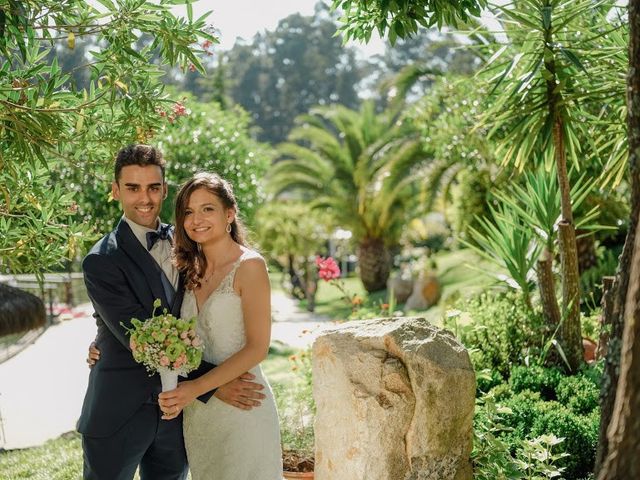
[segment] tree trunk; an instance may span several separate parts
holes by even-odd
[[[540,258],[537,262],[537,274],[543,312],[548,326],[551,332],[555,331],[561,320],[561,316],[556,295],[554,278],[552,268],[553,258],[549,249],[545,248]]]
[[[360,277],[365,288],[369,292],[373,292],[383,290],[386,286],[390,271],[391,256],[382,239],[374,238],[366,238],[361,241],[359,246],[358,257],[360,272]]]
[[[570,194],[570,186],[567,170],[563,118],[559,110],[562,100],[562,95],[557,89],[554,43],[553,34],[553,27],[549,21],[549,25],[545,32],[545,50],[549,51],[550,55],[545,54],[544,67],[550,75],[547,81],[547,101],[549,117],[553,123],[553,142],[558,182],[561,198],[561,220],[559,224],[559,232],[562,280],[564,321],[560,331],[560,343],[564,351],[571,370],[575,372],[583,360],[579,305],[580,301],[578,264],[576,238]],[[544,6],[551,9],[551,2],[546,0]]]
[[[639,360],[638,352],[632,357],[632,345],[625,344],[626,362],[624,369],[620,366],[621,356],[622,331],[630,330],[628,336],[637,335],[633,330],[638,328],[638,313],[634,307],[633,315],[625,315],[628,288],[631,271],[630,265],[637,234],[638,218],[640,214],[640,18],[640,0],[629,0],[628,22],[630,27],[629,42],[629,60],[630,64],[627,82],[627,99],[628,115],[627,119],[629,151],[629,179],[631,194],[631,213],[629,229],[620,262],[615,284],[615,299],[610,320],[611,330],[602,384],[601,401],[601,418],[598,449],[596,461],[596,472],[601,474],[598,478],[605,480],[615,479],[638,478],[638,474],[630,476],[626,474],[623,456],[631,452],[627,450],[628,444],[624,441],[624,435],[635,435],[636,449],[638,444],[638,432],[633,430],[631,423],[625,425],[629,417],[624,417],[622,411],[616,410],[615,423],[613,418],[614,406],[629,406],[632,399],[631,393],[637,396],[640,385],[625,377],[624,389],[619,389],[618,372],[629,375],[628,367],[632,359]],[[624,318],[634,318],[632,326],[624,327]],[[626,462],[637,461],[638,456],[637,451],[635,455],[627,456]],[[607,428],[611,422],[612,437],[608,437]],[[616,400],[618,390],[622,399]],[[625,341],[631,340],[625,336]]]
[[[583,350],[580,319],[578,262],[575,238],[575,230],[571,224],[561,220],[558,228],[562,268],[563,302],[564,319],[560,329],[561,344],[571,371],[576,372],[583,360]]]
[[[625,308],[620,367],[620,375],[617,387],[612,419],[607,431],[608,445],[608,452],[599,475],[598,480],[617,480],[636,479],[640,478],[640,413],[640,251],[640,232],[636,231],[635,242],[630,274],[631,278]]]
[[[615,277],[611,276],[605,276],[603,279],[602,310],[600,318],[600,334],[598,339],[598,343],[596,351],[596,359],[604,358],[607,354],[608,343],[611,330],[611,326],[606,322],[611,320],[614,298],[614,290],[613,288]]]

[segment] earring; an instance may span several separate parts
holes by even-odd
[[[225,230],[227,233],[231,233],[232,229],[231,223],[228,223]]]

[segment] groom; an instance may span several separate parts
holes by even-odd
[[[115,163],[115,180],[112,184],[112,197],[120,202],[124,215],[114,231],[102,238],[91,250],[82,263],[86,287],[94,308],[98,330],[95,342],[101,359],[92,368],[77,430],[82,434],[85,480],[131,480],[139,466],[141,480],[165,480],[186,478],[188,468],[182,433],[182,416],[169,420],[162,420],[156,397],[161,389],[158,375],[149,376],[144,366],[133,361],[124,325],[130,326],[131,318],[145,319],[151,317],[155,299],[161,299],[162,306],[179,318],[184,289],[181,278],[171,261],[172,227],[159,221],[160,209],[168,191],[164,177],[165,163],[160,152],[153,147],[145,145],[131,145],[118,152]],[[215,395],[227,403],[242,408],[258,405],[257,400],[265,397],[257,391],[263,386],[248,381],[246,374],[215,391]],[[196,376],[204,373],[214,366],[203,363]],[[198,399],[206,403],[214,392],[209,392]]]

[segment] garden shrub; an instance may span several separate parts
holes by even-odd
[[[563,478],[570,479],[585,478],[593,469],[599,424],[599,412],[597,408],[592,410],[589,415],[580,415],[557,401],[544,401],[539,393],[526,390],[509,395],[509,383],[494,387],[490,395],[508,414],[502,416],[502,430],[497,434],[500,440],[509,446],[510,451],[514,456],[525,440],[551,434],[565,439],[555,450],[569,455],[557,461],[557,465],[566,467]],[[481,406],[476,409],[475,427],[479,428],[486,423],[488,416],[492,413]],[[571,383],[566,383],[568,389]],[[496,400],[501,395],[501,400]]]
[[[527,357],[537,358],[544,343],[544,336],[540,332],[544,331],[544,321],[541,315],[528,307],[517,292],[506,292],[501,294],[485,293],[457,304],[455,308],[471,319],[471,323],[459,328],[461,341],[472,353],[471,357],[476,371],[487,369],[499,372],[503,379],[508,378],[512,365],[524,364]]]
[[[594,416],[584,416],[575,414],[568,409],[558,404],[549,409],[550,404],[556,402],[548,402],[540,409],[530,432],[530,436],[534,437],[539,435],[552,433],[559,437],[566,438],[562,446],[564,450],[569,456],[561,460],[559,464],[566,467],[565,476],[570,479],[583,478],[593,471],[598,437],[598,430],[599,422],[593,422]]]
[[[528,366],[520,365],[512,368],[509,382],[514,393],[519,393],[528,390],[539,393],[542,399],[547,400],[557,400],[556,390],[558,385],[564,377],[563,373],[557,368],[547,368],[536,365]]]
[[[578,374],[574,376],[562,378],[557,387],[557,393],[558,401],[569,408],[572,412],[582,415],[588,415],[599,406],[599,400],[600,390],[599,385],[587,376]]]

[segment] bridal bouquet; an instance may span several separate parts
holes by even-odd
[[[177,386],[177,378],[179,374],[185,376],[200,365],[202,358],[203,342],[195,333],[195,317],[188,320],[179,319],[168,313],[166,309],[160,314],[156,315],[156,310],[161,306],[161,302],[158,298],[154,303],[154,308],[151,318],[143,321],[135,318],[131,319],[131,328],[123,325],[130,335],[130,346],[134,359],[145,366],[150,373],[158,372],[161,377],[163,391],[171,390]]]

